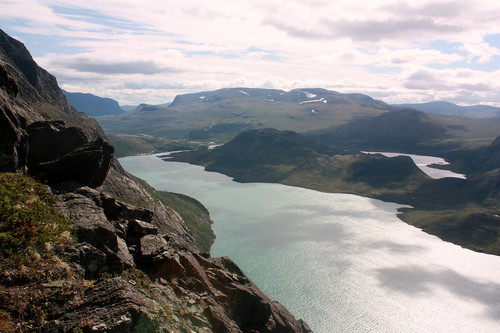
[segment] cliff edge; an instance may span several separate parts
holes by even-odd
[[[179,214],[150,195],[145,189],[130,178],[114,157],[114,151],[97,123],[69,105],[54,77],[37,65],[22,43],[10,37],[0,30],[0,165],[2,194],[10,210],[9,217],[16,216],[11,225],[1,222],[0,236],[11,241],[13,248],[1,248],[0,299],[0,331],[13,332],[311,332],[302,320],[297,320],[280,304],[272,301],[228,258],[213,258],[198,251],[190,231]],[[32,215],[35,202],[55,216],[50,218]],[[70,232],[60,230],[55,220],[68,221]]]

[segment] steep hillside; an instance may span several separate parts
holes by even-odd
[[[450,133],[452,129],[438,119],[434,119],[429,115],[413,109],[405,109],[389,112],[373,117],[367,117],[356,119],[340,126],[310,134],[310,136],[321,142],[338,145],[342,147],[366,150],[374,150],[379,151],[384,150],[406,152],[410,152],[418,150],[419,146],[428,145],[437,141],[439,142],[452,136]]]
[[[68,104],[54,77],[37,66],[23,45],[0,31],[0,199],[0,213],[0,331],[8,332],[311,332],[306,324],[296,319],[280,304],[269,300],[229,258],[214,258],[199,252],[194,235],[183,219],[190,211],[179,214],[130,178],[113,157],[113,148],[107,141],[97,123],[78,112]],[[190,225],[210,223],[207,219],[198,219]],[[179,208],[190,207],[177,201]],[[194,201],[191,206],[201,209]]]
[[[203,165],[207,170],[220,172],[235,178],[236,181],[249,182],[277,182],[325,191],[355,193],[372,196],[376,193],[390,193],[396,196],[407,192],[407,187],[415,187],[429,179],[414,165],[410,158],[404,157],[390,159],[382,156],[369,155],[341,150],[333,146],[318,143],[304,136],[291,131],[280,131],[273,129],[246,130],[226,144],[213,149],[179,153],[171,155],[173,160]]]
[[[79,111],[84,113],[89,116],[93,117],[107,115],[118,115],[124,113],[124,110],[120,108],[118,102],[112,99],[108,98],[103,98],[96,95],[72,92],[62,91],[68,100],[69,103]]]

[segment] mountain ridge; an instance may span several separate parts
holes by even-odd
[[[500,117],[500,108],[488,105],[477,105],[461,106],[445,101],[434,101],[436,102],[419,103],[391,104],[396,107],[413,108],[425,112],[438,115],[447,116],[459,116],[473,118],[489,118]]]
[[[144,135],[171,140],[180,140],[223,143],[229,141],[244,130],[263,128],[274,128],[280,130],[289,130],[308,135],[315,135],[338,132],[347,135],[350,129],[354,132],[354,127],[365,123],[367,130],[373,134],[375,130],[367,124],[379,120],[379,125],[384,126],[388,135],[402,138],[404,134],[412,135],[413,130],[403,123],[388,126],[390,119],[411,109],[393,106],[363,94],[346,94],[319,88],[302,88],[289,91],[238,87],[178,95],[169,106],[143,104],[123,115],[98,117],[100,124],[110,133],[117,135]],[[491,119],[481,118],[445,117],[428,113],[416,113],[420,115],[415,119],[424,133],[422,121],[431,128],[444,130],[444,135],[434,135],[436,140],[456,145],[488,145],[499,133],[500,117]],[[410,139],[416,143],[423,141],[415,137]],[[361,136],[367,138],[368,133],[358,132]],[[437,148],[428,146],[430,152]],[[350,137],[351,143],[358,138]],[[420,143],[415,148],[423,148]],[[383,119],[387,120],[387,124],[383,124]],[[402,130],[406,126],[407,131]]]
[[[79,111],[84,113],[89,116],[94,117],[106,115],[118,115],[126,112],[119,106],[118,102],[110,98],[105,98],[101,97],[91,94],[87,93],[69,92],[62,90],[67,99],[69,103]]]
[[[100,124],[110,132],[118,134],[144,134],[171,139],[182,139],[226,141],[230,140],[242,130],[256,128],[276,128],[282,130],[304,131],[323,128],[329,123],[343,123],[361,115],[376,115],[396,108],[363,94],[345,94],[318,88],[296,89],[288,92],[274,89],[239,88],[227,88],[219,90],[179,95],[167,106],[141,104],[134,111],[118,116],[99,117]]]

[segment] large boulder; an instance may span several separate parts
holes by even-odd
[[[28,172],[53,185],[57,185],[67,181],[76,181],[94,188],[102,184],[108,172],[113,155],[114,149],[108,142],[101,138],[90,142],[83,131],[75,127],[69,127],[62,121],[41,121],[28,124],[27,131],[29,136]]]

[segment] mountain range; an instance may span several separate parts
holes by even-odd
[[[449,102],[441,101],[435,102],[406,104],[393,104],[393,106],[407,108],[413,108],[427,113],[446,116],[458,116],[470,118],[495,118],[500,117],[500,108],[492,106],[486,105],[460,106]]]
[[[264,127],[300,131],[322,128],[329,124],[342,123],[360,115],[376,115],[396,108],[361,94],[344,94],[322,89],[298,89],[287,92],[280,90],[240,88],[230,88],[177,96],[168,106],[140,104],[135,110],[119,116],[99,117],[99,123],[111,132],[122,134],[145,134],[172,139],[214,140],[228,141],[244,129]]]
[[[405,147],[411,142],[416,149],[433,142],[446,140],[470,144],[487,144],[497,136],[500,125],[500,117],[488,119],[484,118],[445,117],[427,113],[410,108],[396,107],[362,94],[345,94],[323,89],[304,88],[287,91],[268,89],[228,88],[220,90],[181,95],[177,96],[170,105],[152,105],[142,104],[133,110],[121,115],[98,117],[98,121],[107,131],[116,135],[145,135],[172,140],[186,140],[227,142],[244,130],[262,128],[274,128],[280,130],[290,130],[335,143],[341,139],[346,146],[359,147],[368,142],[373,147],[397,151]]]

